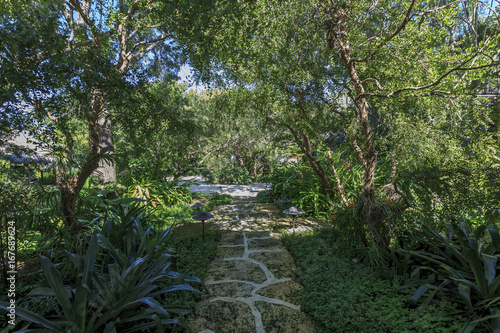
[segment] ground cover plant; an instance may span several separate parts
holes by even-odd
[[[456,304],[448,301],[436,301],[424,307],[416,307],[409,302],[410,293],[401,293],[402,280],[395,279],[389,267],[373,267],[366,263],[361,262],[359,256],[346,245],[334,230],[324,230],[294,235],[285,235],[284,242],[294,258],[298,269],[298,276],[304,287],[302,298],[302,306],[317,322],[319,332],[458,332],[468,319],[460,314],[448,315],[457,311]]]
[[[224,205],[229,204],[232,202],[232,198],[230,195],[226,194],[213,194],[209,196],[209,200],[205,205],[203,208],[204,211],[211,211],[213,207],[217,206],[218,205]]]
[[[200,283],[188,282],[192,287],[206,293],[203,284],[209,264],[215,257],[217,250],[218,243],[222,234],[220,230],[209,230],[205,231],[205,243],[202,242],[201,233],[201,228],[188,229],[178,228],[173,231],[171,246],[175,251],[172,259],[173,267],[176,271],[188,278],[195,277],[201,281]],[[187,306],[192,309],[194,308],[201,295],[197,293],[187,293],[179,291],[170,294],[166,294],[160,298],[160,303]],[[185,320],[185,316],[181,316],[181,320]]]

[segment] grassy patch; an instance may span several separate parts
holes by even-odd
[[[211,195],[206,193],[200,192],[193,192],[191,194],[193,201],[208,200],[208,199],[210,196]]]
[[[459,332],[464,322],[464,318],[445,318],[445,314],[454,312],[455,308],[452,304],[441,302],[434,302],[426,307],[412,308],[408,302],[410,295],[400,293],[400,285],[392,281],[382,278],[379,271],[360,263],[349,250],[337,242],[333,231],[324,230],[295,236],[285,235],[284,241],[296,261],[299,277],[304,287],[302,305],[304,310],[310,314],[317,322],[318,332]]]

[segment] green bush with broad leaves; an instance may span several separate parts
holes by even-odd
[[[424,304],[428,304],[429,300],[438,293],[445,293],[463,303],[466,309],[462,315],[468,319],[461,332],[473,332],[479,325],[493,332],[500,332],[500,238],[497,228],[493,225],[484,225],[473,228],[470,222],[464,220],[461,224],[451,224],[447,231],[442,234],[424,225],[421,232],[415,235],[426,249],[420,250],[398,250],[402,254],[411,256],[421,261],[421,265],[414,270],[413,275],[418,276],[425,271],[430,273],[426,278],[409,286],[420,285],[410,300],[416,302],[426,295]]]
[[[166,243],[170,230],[156,230],[142,226],[141,219],[144,209],[137,206],[125,206],[104,222],[102,228],[96,230],[88,240],[86,253],[82,256],[66,252],[67,258],[79,272],[74,285],[66,286],[54,264],[44,256],[39,257],[48,287],[33,290],[28,296],[54,297],[57,301],[57,310],[52,314],[41,316],[24,308],[16,307],[16,314],[30,324],[18,323],[18,331],[44,328],[54,332],[134,332],[154,328],[161,333],[168,327],[179,324],[179,319],[173,317],[173,313],[184,313],[189,311],[188,307],[180,305],[171,306],[159,303],[156,298],[161,295],[182,290],[190,292],[198,292],[185,282],[199,281],[195,278],[186,278],[170,269],[171,259]],[[8,302],[0,302],[0,308],[8,311]]]

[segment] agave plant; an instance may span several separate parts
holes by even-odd
[[[158,303],[154,298],[165,293],[181,290],[199,292],[187,284],[171,285],[165,288],[160,288],[157,283],[163,280],[182,280],[183,276],[170,270],[170,255],[162,252],[157,254],[170,230],[155,233],[150,229],[144,230],[140,222],[140,217],[132,212],[129,216],[134,223],[123,223],[123,231],[116,234],[103,227],[103,233],[94,233],[90,239],[85,257],[65,252],[80,273],[78,283],[73,287],[65,286],[55,266],[48,258],[40,256],[40,262],[50,288],[39,288],[32,291],[29,296],[48,296],[55,297],[59,304],[60,312],[49,318],[45,318],[25,309],[16,307],[16,314],[28,321],[55,332],[133,332],[155,327],[159,333],[164,331],[164,327],[179,324],[178,319],[172,319],[171,313],[186,312],[190,309],[184,306],[165,306]],[[7,310],[8,303],[0,301],[0,308]],[[105,233],[115,239],[112,243]],[[183,281],[200,281],[190,278]],[[39,330],[30,328],[25,331]]]
[[[413,275],[417,275],[421,270],[430,270],[440,282],[439,286],[429,280],[423,282],[412,297],[412,301],[417,301],[430,289],[434,289],[431,297],[439,290],[458,292],[461,301],[466,305],[469,319],[461,332],[472,332],[477,325],[481,324],[488,329],[496,333],[500,332],[500,273],[500,236],[493,225],[483,225],[473,230],[470,223],[465,222],[459,225],[452,225],[444,236],[428,227],[423,227],[421,241],[426,245],[427,250],[414,251],[400,250],[399,252],[419,258],[429,263],[429,266],[421,266],[416,268]]]

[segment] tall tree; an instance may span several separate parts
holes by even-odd
[[[116,176],[113,158],[113,136],[111,122],[111,105],[122,103],[142,79],[144,70],[151,62],[151,50],[175,61],[180,46],[176,41],[178,31],[190,32],[183,26],[192,26],[191,17],[198,11],[210,11],[212,4],[203,2],[135,0],[104,1],[84,0],[54,1],[39,1],[28,7],[14,6],[10,15],[2,15],[0,24],[1,102],[2,112],[11,124],[17,124],[20,129],[29,130],[39,135],[51,136],[56,149],[60,150],[67,158],[73,147],[72,131],[69,120],[73,117],[84,119],[88,126],[89,153],[76,173],[70,177],[61,169],[58,176],[66,225],[75,231],[79,228],[75,210],[76,199],[87,178],[98,168],[102,182],[114,181]]]
[[[365,171],[363,193],[360,199],[365,206],[367,223],[373,238],[379,245],[388,246],[389,231],[383,222],[385,217],[376,208],[374,179],[378,153],[376,149],[372,121],[373,110],[369,101],[378,98],[393,98],[399,95],[415,98],[430,96],[456,98],[466,94],[481,95],[481,89],[470,89],[469,73],[484,78],[491,76],[491,70],[500,65],[495,56],[498,51],[499,41],[498,17],[484,16],[484,32],[480,43],[477,35],[462,34],[459,41],[446,25],[454,27],[460,24],[460,2],[435,2],[421,3],[414,0],[396,4],[382,2],[372,5],[350,1],[343,2],[339,1],[319,6],[323,15],[328,47],[347,71],[352,89],[349,94],[356,108],[357,116],[356,120],[363,145],[357,145],[356,135],[351,139]],[[471,5],[475,6],[477,15],[480,7],[472,2],[462,2],[464,6]]]
[[[147,89],[142,89],[135,92],[134,103],[129,103],[115,111],[113,119],[118,128],[117,153],[116,161],[120,170],[145,177],[162,179],[166,176],[177,176],[193,167],[191,152],[197,149],[197,140],[192,139],[200,129],[196,121],[195,111],[189,106],[190,101],[185,95],[185,85],[173,82],[167,83],[158,81],[147,85]]]
[[[273,95],[274,112],[282,117],[289,113],[293,119],[288,124],[305,124],[308,116],[300,109],[309,102],[322,101],[330,107],[331,115],[338,118],[337,126],[343,128],[364,170],[363,190],[357,202],[364,207],[365,224],[375,243],[387,247],[390,240],[390,231],[382,205],[376,200],[375,175],[381,147],[377,145],[382,137],[400,124],[410,125],[419,117],[428,117],[427,106],[435,113],[456,112],[473,115],[464,108],[440,109],[440,104],[447,103],[463,106],[466,100],[472,98],[479,102],[487,86],[482,84],[498,78],[500,36],[499,31],[498,0],[490,4],[480,1],[405,1],[396,3],[389,1],[370,2],[349,0],[313,1],[296,0],[283,2],[265,1],[254,3],[244,19],[229,23],[225,22],[224,38],[214,38],[210,50],[210,64],[218,64],[219,72],[201,71],[201,75],[209,79],[215,75],[217,82],[239,81],[239,85],[250,90],[274,91]],[[392,155],[396,166],[398,142],[391,142],[386,147],[385,155]],[[480,114],[474,114],[475,122],[489,118],[489,108],[483,107]],[[458,151],[459,139],[455,136],[447,143],[448,151]],[[444,141],[427,140],[435,147]],[[386,130],[377,132],[374,127],[385,125]],[[488,97],[498,98],[498,94],[489,92]],[[294,112],[282,102],[287,99]],[[439,128],[435,122],[432,129]]]

